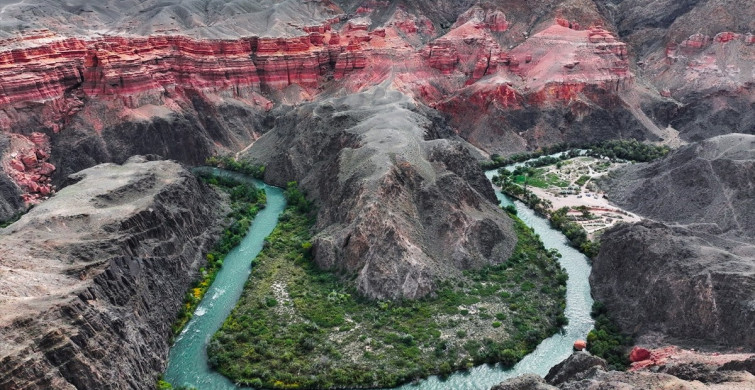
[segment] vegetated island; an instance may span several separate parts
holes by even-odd
[[[462,277],[442,282],[434,297],[411,301],[372,301],[358,295],[350,277],[319,269],[311,260],[310,236],[314,220],[313,207],[292,182],[285,191],[288,205],[260,255],[255,259],[251,276],[237,305],[208,347],[209,363],[236,383],[258,387],[283,388],[391,387],[434,374],[445,375],[483,363],[498,363],[511,366],[566,323],[564,312],[567,275],[557,262],[558,252],[546,250],[536,235],[513,215],[518,241],[513,255],[499,264],[474,271],[465,271]]]

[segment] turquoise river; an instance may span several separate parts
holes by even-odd
[[[248,233],[240,245],[228,254],[214,282],[197,308],[194,316],[176,340],[171,350],[164,379],[176,386],[186,385],[201,390],[223,390],[240,389],[227,378],[210,369],[207,362],[206,345],[231,311],[240,296],[251,269],[251,261],[260,252],[264,240],[272,231],[277,223],[278,216],[286,206],[282,190],[251,179],[245,179],[264,189],[267,195],[267,207],[257,215]],[[527,373],[534,373],[544,376],[550,368],[570,355],[574,341],[584,339],[594,323],[589,315],[592,303],[588,279],[590,268],[586,257],[568,245],[564,236],[550,227],[547,221],[519,202],[514,202],[496,190],[497,195],[502,205],[515,204],[518,216],[538,234],[548,249],[556,249],[563,255],[559,262],[568,273],[566,314],[569,324],[562,331],[541,342],[537,348],[511,369],[504,369],[498,365],[483,365],[452,375],[444,380],[437,377],[431,377],[416,384],[409,384],[399,388],[403,390],[439,390],[444,389],[473,390],[485,390],[506,379]],[[214,170],[215,172],[238,177],[242,175]],[[490,180],[496,171],[489,171],[485,174]]]

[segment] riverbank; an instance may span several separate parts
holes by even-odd
[[[237,389],[235,384],[222,375],[211,369],[207,363],[206,346],[209,339],[220,327],[238,300],[251,270],[251,262],[262,249],[264,241],[277,224],[278,216],[285,207],[285,200],[281,189],[267,185],[241,174],[210,168],[205,168],[211,172],[255,184],[260,189],[266,191],[266,207],[260,210],[252,222],[251,226],[239,245],[231,250],[225,257],[215,279],[200,302],[192,318],[177,337],[171,349],[167,368],[163,378],[176,387],[189,386],[204,390],[226,390]]]
[[[603,230],[620,223],[628,223],[640,221],[639,217],[610,203],[594,182],[610,172],[630,163],[629,161],[608,158],[600,155],[595,156],[596,150],[584,151],[572,149],[555,155],[545,156],[488,172],[488,177],[494,185],[507,195],[521,201],[550,221],[551,225],[566,235],[572,245],[591,259],[599,252],[599,236]],[[642,154],[642,159],[652,158],[654,154]],[[594,156],[584,156],[586,151]],[[651,148],[649,151],[662,152]]]
[[[500,364],[488,365],[479,365],[445,377],[432,376],[415,384],[408,384],[400,388],[404,390],[441,390],[450,388],[464,390],[488,388],[506,379],[527,373],[535,373],[544,377],[550,368],[570,355],[574,341],[585,338],[592,327],[593,321],[589,314],[592,304],[587,279],[591,269],[586,258],[574,249],[568,246],[563,235],[549,227],[547,220],[540,217],[520,202],[514,204],[497,189],[495,194],[503,204],[515,207],[518,217],[538,235],[548,250],[555,250],[563,255],[557,261],[569,275],[566,285],[566,307],[563,313],[568,318],[568,324],[560,331],[540,343],[534,351],[528,354],[513,367],[507,368]],[[272,231],[278,216],[283,207],[281,189],[258,184],[267,192],[268,205],[256,218],[249,233],[240,246],[229,253],[224,266],[198,309],[198,313],[178,338],[171,352],[170,362],[165,378],[178,386],[184,385],[211,390],[230,390],[239,388],[227,378],[209,368],[205,351],[206,344],[215,329],[219,328],[240,294],[248,274],[242,271],[252,263],[250,257],[261,247],[267,231]],[[239,175],[231,172],[223,172],[230,175]],[[239,256],[243,256],[245,260],[239,261]]]

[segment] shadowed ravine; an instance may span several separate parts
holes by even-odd
[[[237,389],[229,379],[209,369],[205,346],[233,308],[241,293],[249,274],[251,261],[261,250],[263,241],[276,225],[278,216],[286,204],[281,189],[254,182],[264,188],[267,194],[267,207],[258,214],[249,232],[240,245],[226,257],[223,267],[199,306],[195,315],[178,338],[172,348],[165,378],[175,386],[188,385],[204,390],[227,389]],[[512,369],[504,370],[499,366],[479,366],[464,372],[455,374],[444,380],[432,376],[418,385],[406,384],[403,389],[433,390],[448,389],[486,389],[506,379],[527,373],[534,373],[544,376],[549,369],[569,356],[575,340],[585,338],[593,323],[589,314],[592,302],[588,280],[590,267],[585,256],[567,245],[565,236],[550,228],[547,221],[519,202],[515,202],[519,217],[538,234],[548,249],[557,249],[563,256],[559,262],[568,272],[566,316],[570,322],[562,332],[543,341],[534,352],[528,355]],[[511,204],[511,200],[496,190],[496,194],[504,205]],[[496,171],[488,171],[487,175],[490,179]]]

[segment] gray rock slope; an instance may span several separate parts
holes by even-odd
[[[653,331],[670,336],[685,345],[702,341],[706,344],[714,344],[755,350],[755,244],[729,240],[683,227],[673,227],[657,222],[645,221],[634,225],[623,225],[604,234],[601,240],[601,252],[594,262],[590,279],[594,297],[606,304],[610,312],[624,331],[638,336]]]
[[[646,217],[662,221],[696,226],[711,232],[743,237],[755,237],[755,159],[755,135],[731,134],[713,138],[681,148],[663,160],[649,164],[637,164],[616,172],[601,184],[612,201],[623,207]]]
[[[0,389],[152,389],[158,374],[162,372],[169,348],[170,328],[186,291],[203,261],[202,255],[212,242],[225,209],[219,196],[176,163],[133,158],[123,165],[105,164],[82,171],[72,177],[79,182],[63,189],[48,201],[36,207],[17,222],[0,232]]]
[[[469,151],[461,142],[432,138],[446,131],[439,119],[401,93],[379,86],[366,92],[302,106],[277,120],[275,127],[256,142],[244,157],[267,165],[265,180],[282,185],[295,179],[317,202],[319,207],[317,233],[314,242],[315,259],[321,268],[342,270],[355,275],[359,291],[371,298],[418,298],[432,293],[438,280],[458,274],[462,270],[505,261],[511,253],[516,240],[509,218],[496,207],[497,201],[490,185]]]
[[[606,232],[601,239],[601,250],[594,262],[590,279],[594,297],[605,303],[624,331],[637,335],[659,332],[682,344],[702,343],[729,346],[743,346],[755,350],[755,225],[755,136],[733,134],[717,137],[682,148],[661,161],[633,166],[618,172],[601,184],[613,201],[645,217],[657,220],[619,226]]]

